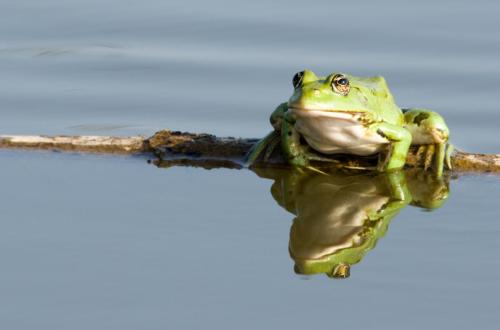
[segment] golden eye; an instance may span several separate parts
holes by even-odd
[[[293,76],[292,84],[295,89],[298,88],[302,83],[303,78],[304,74],[304,71],[302,71],[297,73]]]
[[[342,74],[338,74],[333,77],[332,82],[332,87],[334,91],[340,94],[345,96],[349,93],[350,89],[349,81],[347,77],[346,77]]]

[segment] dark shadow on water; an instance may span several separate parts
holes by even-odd
[[[386,234],[390,223],[401,210],[409,205],[431,211],[442,206],[449,196],[449,177],[435,178],[432,173],[417,169],[380,173],[361,171],[334,170],[326,172],[310,169],[298,170],[283,168],[257,168],[252,170],[260,177],[273,180],[271,194],[275,201],[294,216],[290,232],[289,253],[295,264],[294,269],[296,273],[302,275],[325,274],[332,278],[349,278],[351,266],[362,261],[366,254],[374,248],[379,240]],[[230,163],[226,164],[201,162],[202,166],[197,162],[192,163],[184,161],[153,162],[156,166],[166,168],[174,166],[193,166],[207,169],[218,168],[241,168]]]

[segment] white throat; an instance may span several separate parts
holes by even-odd
[[[317,151],[326,154],[346,153],[364,156],[374,154],[380,151],[389,141],[375,132],[370,130],[360,122],[361,113],[353,113],[338,111],[307,110],[294,108],[290,108],[289,110],[296,120],[295,127],[311,147]]]

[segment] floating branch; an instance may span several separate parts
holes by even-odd
[[[110,136],[42,136],[0,135],[0,148],[15,148],[51,150],[74,152],[119,154],[151,154],[157,157],[156,164],[163,167],[183,165],[196,166],[207,168],[223,167],[228,168],[241,168],[244,162],[244,156],[258,140],[226,137],[223,138],[208,134],[197,134],[166,130],[161,130],[148,139],[141,136],[124,137]],[[478,154],[455,151],[452,156],[453,170],[457,172],[495,172],[500,173],[500,155],[494,154]],[[373,159],[343,155],[332,159],[332,163],[325,163],[320,166],[331,166],[342,167],[347,164],[352,167],[373,165]],[[278,148],[278,152],[274,152],[268,160],[259,162],[257,166],[287,166]],[[417,167],[422,166],[423,160],[417,154],[416,149],[412,148],[407,159],[407,165]]]
[[[44,150],[52,150],[72,152],[100,153],[123,154],[134,154],[146,152],[145,142],[145,138],[141,136],[125,137],[99,136],[48,136],[26,135],[0,135],[0,148],[18,148]]]

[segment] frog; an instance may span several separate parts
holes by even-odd
[[[410,146],[417,146],[417,156],[424,158],[424,170],[433,169],[436,176],[440,177],[446,168],[451,169],[451,155],[454,145],[448,144],[450,131],[442,116],[438,113],[424,108],[399,108],[383,76],[361,77],[339,72],[333,72],[326,76],[317,76],[312,70],[302,70],[292,77],[293,92],[288,101],[280,104],[269,117],[274,130],[254,145],[247,158],[248,164],[253,165],[264,153],[264,158],[268,158],[274,148],[279,145],[287,163],[295,167],[308,167],[312,161],[329,161],[337,154],[345,154],[357,156],[377,156],[375,170],[382,172],[404,168]]]
[[[445,175],[437,179],[432,173],[421,168],[415,168],[375,173],[329,168],[320,173],[310,169],[291,169],[262,168],[256,170],[257,175],[274,181],[271,188],[271,194],[278,204],[294,216],[291,226],[288,251],[294,263],[294,272],[301,275],[324,274],[331,278],[340,279],[349,277],[353,266],[361,262],[386,234],[391,223],[403,209],[409,206],[416,207],[429,211],[434,211],[443,206],[449,197],[449,176]]]

